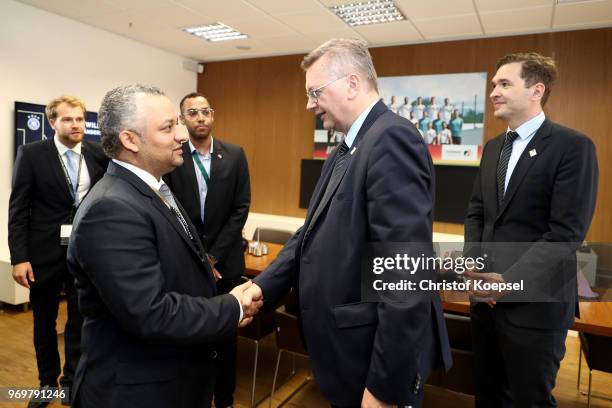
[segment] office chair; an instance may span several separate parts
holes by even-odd
[[[429,384],[441,387],[466,394],[474,395],[475,391],[473,376],[473,357],[471,331],[471,317],[450,313],[445,313],[445,319],[453,361],[453,365],[447,373],[440,369],[432,373],[428,381]]]
[[[259,353],[260,343],[262,339],[272,333],[275,329],[274,313],[262,309],[260,312],[253,317],[253,321],[247,326],[238,329],[238,336],[254,341],[255,347],[255,352],[253,365],[253,369],[251,393],[251,402],[250,407],[253,408],[257,406],[267,395],[261,400],[256,403],[255,400],[255,394],[257,374]],[[244,282],[248,278],[242,277]]]
[[[257,240],[259,232],[259,240],[265,242],[279,244],[283,245],[293,236],[293,232],[286,230],[258,227],[254,232],[253,236],[253,240]]]
[[[290,353],[293,357],[297,356],[308,357],[308,354],[303,345],[299,330],[297,318],[295,315],[287,312],[285,306],[281,306],[275,312],[276,336],[276,344],[279,351],[278,352],[273,381],[272,388],[269,399],[269,408],[272,408],[272,402],[275,390],[281,358],[283,353]],[[279,404],[277,408],[281,407],[307,384],[309,383],[312,378],[310,375]],[[290,377],[296,374],[295,364],[294,360],[292,371]]]
[[[587,395],[587,408],[590,408],[591,396],[607,400],[612,400],[612,398],[602,395],[598,395],[592,394],[592,374],[593,370],[601,371],[609,373],[612,373],[612,338],[610,337],[579,332],[580,344],[580,351],[578,372],[577,389],[583,395]],[[588,392],[580,391],[580,382],[582,358],[583,352],[589,371]]]

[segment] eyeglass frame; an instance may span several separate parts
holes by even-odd
[[[328,82],[321,86],[315,89],[306,90],[306,95],[308,100],[312,99],[315,103],[318,102],[318,98],[320,97],[320,93],[324,88],[333,83],[339,80],[347,77],[349,75],[345,75],[329,81]]]
[[[196,118],[201,114],[206,118],[214,116],[214,109],[213,109],[209,107],[207,108],[197,109],[193,108],[191,109],[187,109],[184,116],[191,118]],[[190,113],[190,111],[192,112],[194,113]]]

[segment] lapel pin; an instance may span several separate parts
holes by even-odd
[[[350,153],[352,156],[354,154],[357,149],[357,147],[353,147],[353,148]]]
[[[537,152],[536,149],[533,149],[529,151],[530,158],[531,157],[532,157],[536,156]]]
[[[222,155],[221,154],[217,154],[217,157],[220,159],[222,159]]]

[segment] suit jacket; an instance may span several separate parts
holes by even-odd
[[[177,219],[153,190],[129,170],[111,162],[105,176],[94,188],[77,212],[68,253],[68,267],[76,279],[80,310],[84,318],[82,337],[82,355],[75,375],[73,395],[76,407],[182,407],[209,406],[214,380],[212,343],[235,334],[241,307],[232,295],[215,296],[216,288],[212,273],[198,239],[192,242]],[[195,229],[188,220],[189,227],[195,236]]]
[[[211,158],[210,179],[205,205],[205,219],[202,223],[200,208],[201,204],[195,171],[199,171],[193,163],[188,142],[183,145],[184,164],[165,176],[164,179],[176,197],[181,203],[195,226],[207,252],[219,259],[216,267],[224,278],[234,278],[242,275],[245,267],[242,244],[242,230],[247,219],[250,205],[250,182],[246,157],[242,148],[214,138],[214,151]]]
[[[301,326],[317,382],[326,398],[334,405],[351,406],[360,404],[365,386],[382,401],[401,405],[411,405],[430,371],[443,360],[446,367],[450,367],[450,352],[439,298],[416,293],[409,302],[400,304],[362,302],[360,267],[362,244],[369,242],[432,242],[434,181],[433,165],[426,146],[413,124],[393,113],[380,100],[370,111],[352,146],[342,179],[334,188],[335,193],[315,219],[315,210],[322,198],[332,171],[336,150],[325,164],[311,200],[305,223],[287,243],[274,263],[253,281],[262,287],[265,301],[275,303],[292,285],[297,288]]]
[[[567,302],[529,303],[498,303],[496,307],[504,311],[513,324],[524,327],[556,329],[571,327],[574,318],[576,294],[576,274],[575,249],[584,240],[594,212],[597,191],[598,169],[595,148],[590,139],[574,130],[556,124],[546,119],[523,152],[510,178],[502,207],[498,210],[496,171],[504,141],[505,133],[488,142],[484,149],[480,167],[469,204],[465,226],[465,241],[470,250],[485,253],[484,243],[534,242],[539,245],[532,245],[527,252],[492,261],[491,269],[511,278],[518,276],[528,263],[540,262],[545,269],[545,264],[554,265],[562,258],[570,260],[552,268],[554,275],[546,277],[545,285],[569,284],[571,294]],[[549,243],[567,243],[567,251],[560,255],[552,253],[551,248],[559,248],[559,244],[545,246]]]
[[[53,139],[26,144],[19,147],[14,167],[9,207],[9,245],[12,264],[28,261],[35,265],[47,265],[65,261],[66,247],[60,245],[60,225],[67,221],[71,213],[74,201],[68,186]],[[82,150],[92,186],[103,176],[108,160],[98,144],[82,141]]]

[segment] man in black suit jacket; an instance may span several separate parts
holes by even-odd
[[[450,367],[450,354],[440,299],[436,293],[415,293],[403,303],[363,301],[361,294],[360,266],[362,246],[369,242],[432,242],[434,175],[432,160],[422,138],[412,123],[390,111],[379,98],[375,69],[365,43],[358,40],[334,39],[322,45],[305,57],[302,66],[306,72],[307,109],[320,116],[325,128],[346,133],[346,139],[326,162],[310,203],[304,226],[288,241],[274,263],[255,279],[249,291],[256,300],[262,295],[267,303],[275,304],[293,285],[298,296],[300,324],[311,360],[315,378],[322,392],[334,407],[358,407],[421,406],[423,387],[431,370],[442,363]]]
[[[9,207],[9,243],[13,277],[17,283],[29,289],[34,323],[34,342],[41,387],[57,387],[61,369],[57,341],[56,322],[62,287],[66,293],[68,316],[64,332],[65,346],[65,361],[63,375],[60,381],[62,387],[71,387],[80,352],[80,335],[82,319],[78,311],[73,277],[68,272],[66,264],[66,245],[61,244],[60,225],[71,225],[75,210],[89,190],[102,176],[106,168],[107,159],[99,145],[83,141],[86,108],[81,100],[73,96],[64,95],[51,101],[46,108],[47,117],[55,133],[54,138],[20,146],[15,161]],[[42,407],[48,404],[44,402],[31,402],[30,407]]]
[[[224,295],[239,284],[244,270],[244,260],[242,244],[242,230],[248,216],[250,201],[250,188],[248,167],[245,154],[241,147],[213,138],[212,131],[214,120],[214,112],[205,96],[196,92],[185,95],[180,104],[180,122],[186,126],[189,136],[189,141],[183,145],[184,164],[165,176],[165,181],[183,206],[197,230],[217,277],[217,291]],[[223,408],[232,406],[236,380],[236,363],[237,341],[236,337],[218,346],[217,371],[214,398],[215,406]]]
[[[535,302],[500,302],[505,299],[495,292],[476,293],[489,302],[474,302],[471,307],[475,363],[477,407],[536,407],[557,406],[552,392],[560,362],[564,355],[567,330],[572,325],[576,308],[576,273],[575,250],[585,237],[593,215],[596,200],[598,169],[594,145],[587,137],[574,130],[563,127],[546,119],[542,109],[549,95],[556,73],[555,61],[535,53],[507,55],[498,62],[490,97],[494,105],[495,116],[507,122],[509,130],[486,144],[470,202],[465,223],[466,248],[489,258],[489,273],[467,273],[471,278],[494,282],[502,282],[525,278],[526,292],[537,284],[543,288],[566,287],[565,295],[554,300],[529,298]],[[527,249],[521,244],[518,253],[512,254],[512,244],[493,245],[494,243],[535,243]],[[487,247],[496,248],[497,254],[487,253]],[[529,265],[542,265],[534,270]]]
[[[73,394],[75,408],[210,407],[214,381],[215,343],[235,335],[238,325],[248,323],[253,305],[242,304],[242,291],[252,283],[247,282],[225,295],[217,296],[212,270],[195,228],[161,177],[183,163],[182,144],[187,140],[176,133],[176,113],[169,99],[158,88],[133,85],[112,89],[103,99],[99,113],[99,125],[104,149],[112,159],[107,172],[78,210],[68,254],[69,268],[76,278],[80,309],[84,317],[83,338],[83,353],[77,369]]]

